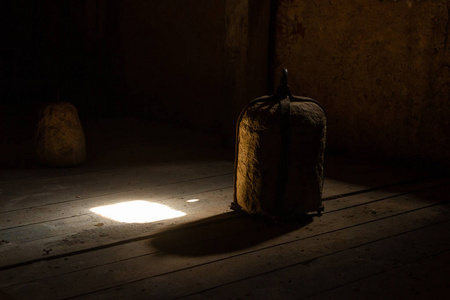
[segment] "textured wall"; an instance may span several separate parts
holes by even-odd
[[[374,154],[386,157],[412,158],[443,163],[450,165],[450,98],[450,43],[448,39],[450,2],[442,0],[406,1],[331,0],[281,0],[278,7],[276,37],[276,66],[286,66],[290,72],[289,84],[294,93],[315,98],[324,104],[328,113],[328,144],[330,148],[348,150],[352,152]]]

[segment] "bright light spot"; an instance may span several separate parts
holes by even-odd
[[[184,212],[175,210],[165,205],[150,202],[142,200],[136,200],[109,205],[92,208],[90,210],[102,216],[119,222],[130,223],[145,223],[181,217],[187,215]]]
[[[197,202],[200,200],[198,199],[191,199],[186,201],[186,202],[190,203]]]

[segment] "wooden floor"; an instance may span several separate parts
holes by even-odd
[[[305,220],[275,222],[263,218],[243,216],[229,211],[233,189],[233,162],[230,154],[215,147],[218,143],[216,138],[174,128],[161,130],[162,126],[140,121],[125,120],[126,125],[111,121],[85,124],[90,161],[80,167],[59,169],[33,167],[0,169],[0,298],[11,299],[379,299],[450,299],[450,178],[434,172],[369,163],[333,156],[326,157],[326,180],[323,194],[326,213]],[[91,208],[139,200],[165,205],[186,215],[180,217],[144,223],[125,223],[112,220],[93,212]]]

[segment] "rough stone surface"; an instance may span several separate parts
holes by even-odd
[[[327,147],[350,152],[374,155],[391,158],[411,159],[450,165],[450,107],[449,103],[450,87],[450,45],[449,32],[450,4],[449,0],[421,1],[406,0],[392,1],[343,0],[339,1],[280,0],[277,19],[276,58],[278,67],[287,67],[290,72],[289,82],[292,89],[317,99],[325,106],[328,116]]]
[[[35,137],[37,161],[42,164],[51,166],[62,167],[66,167],[78,165],[84,162],[86,158],[85,138],[82,126],[77,113],[75,106],[69,103],[62,102],[48,105],[41,111],[37,131]]]
[[[321,205],[321,196],[323,184],[323,165],[326,130],[326,116],[320,107],[314,103],[302,102],[291,102],[290,120],[291,124],[291,136],[289,150],[286,189],[286,195],[281,212],[277,211],[277,201],[281,201],[277,191],[281,146],[279,103],[261,102],[250,107],[243,113],[238,130],[238,154],[236,158],[236,185],[235,195],[237,203],[244,210],[249,213],[270,215],[304,213],[318,210]]]

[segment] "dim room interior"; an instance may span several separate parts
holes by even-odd
[[[171,0],[5,0],[0,3],[1,56],[0,88],[0,299],[448,299],[450,266],[450,177],[450,42],[449,38],[450,2],[446,0],[427,1],[405,0]],[[288,84],[293,94],[313,98],[323,106],[327,114],[326,143],[322,200],[324,211],[295,218],[273,218],[233,211],[236,120],[249,100],[274,93],[283,67],[288,69]],[[71,112],[75,128],[74,146],[56,160],[39,143],[45,126],[53,131],[62,127],[43,116],[58,109]]]

